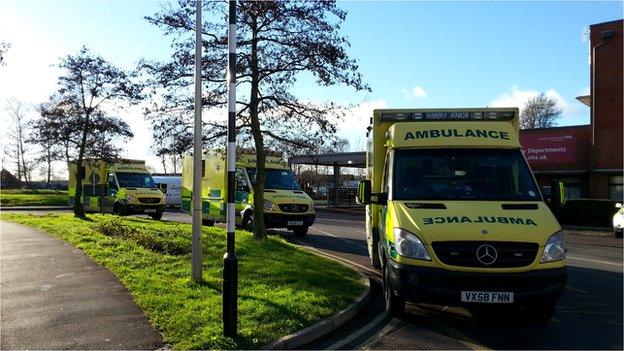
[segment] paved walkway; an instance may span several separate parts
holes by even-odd
[[[64,242],[39,231],[21,225],[0,221],[0,317],[1,322],[0,343],[2,349],[158,349],[163,343],[160,334],[153,328],[143,313],[133,301],[128,291],[112,273],[90,260],[84,253]]]

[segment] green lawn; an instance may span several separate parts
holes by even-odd
[[[2,189],[0,192],[0,206],[67,206],[68,204],[67,191],[40,189]]]
[[[202,242],[204,256],[203,265],[204,284],[195,284],[190,279],[190,248],[191,228],[189,224],[156,221],[131,217],[118,217],[110,215],[90,215],[88,220],[80,220],[68,214],[29,215],[4,213],[0,218],[38,228],[64,240],[81,249],[95,261],[111,270],[129,290],[136,302],[144,311],[153,324],[164,336],[165,342],[177,349],[204,349],[259,348],[277,338],[305,327],[346,307],[362,292],[364,288],[357,273],[337,263],[317,256],[275,237],[260,241],[254,239],[248,231],[236,231],[237,254],[239,258],[239,337],[233,339],[222,337],[221,310],[222,260],[225,249],[225,233],[223,228],[204,227]]]

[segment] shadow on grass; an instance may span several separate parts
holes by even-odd
[[[80,216],[74,215],[74,218],[82,220],[88,222],[93,222],[95,221],[91,218],[85,215],[86,216]]]

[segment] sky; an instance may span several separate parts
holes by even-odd
[[[589,45],[586,34],[589,25],[622,18],[623,6],[621,1],[563,2],[505,2],[339,1],[339,6],[348,12],[340,31],[350,40],[349,55],[359,61],[359,68],[373,92],[357,92],[346,86],[318,87],[310,76],[302,75],[293,91],[302,99],[336,102],[355,105],[338,125],[338,136],[349,139],[352,150],[363,150],[365,129],[374,108],[521,106],[527,99],[541,92],[558,100],[563,110],[559,125],[589,124],[589,109],[574,98],[589,93]],[[163,1],[54,1],[0,0],[0,40],[12,44],[5,57],[6,65],[0,68],[0,114],[3,126],[9,126],[5,110],[6,99],[15,98],[32,106],[45,101],[55,89],[59,70],[55,67],[60,57],[77,52],[83,44],[121,68],[132,69],[140,58],[165,60],[171,55],[170,39],[142,18],[153,14],[163,6]],[[122,157],[143,159],[157,171],[162,171],[159,161],[152,155],[150,127],[137,106],[120,112],[132,127],[135,136],[125,147]],[[0,144],[8,143],[6,135],[0,135]],[[29,118],[37,118],[33,110]]]

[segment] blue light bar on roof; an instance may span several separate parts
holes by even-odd
[[[492,120],[508,120],[513,119],[515,115],[515,111],[489,111],[485,110],[483,111],[429,111],[407,112],[381,112],[381,121],[454,121],[477,120],[481,120],[485,119]]]

